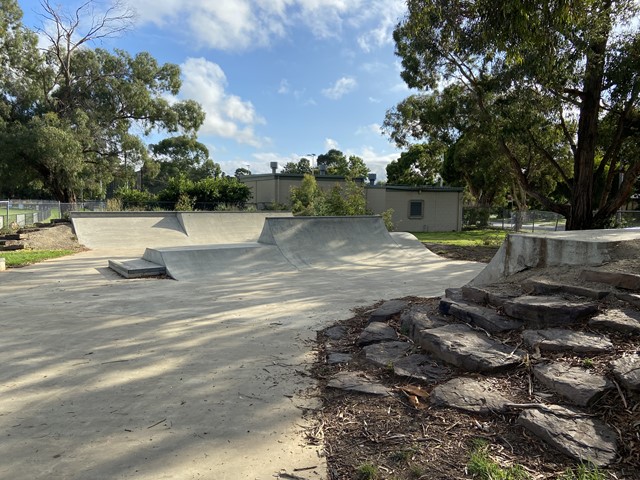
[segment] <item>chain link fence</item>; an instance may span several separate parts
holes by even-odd
[[[499,208],[469,207],[463,207],[463,226],[469,228],[496,228],[505,230],[526,232],[545,231],[561,231],[565,229],[566,220],[562,215],[552,212],[538,210],[516,211]],[[611,228],[629,228],[640,227],[640,211],[634,210],[620,210],[615,217],[615,225]]]
[[[10,200],[0,200],[0,229],[29,226],[41,223],[46,223],[65,218],[69,211],[104,211],[106,208],[105,202],[99,201],[92,201],[72,203],[64,203],[48,200],[28,200],[12,199]]]

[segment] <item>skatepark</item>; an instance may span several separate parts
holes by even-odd
[[[305,218],[267,214],[152,212],[143,215],[119,213],[73,215],[75,233],[89,251],[0,274],[2,393],[0,397],[0,424],[2,428],[0,478],[114,479],[203,478],[229,479],[326,478],[322,447],[305,442],[306,414],[320,406],[307,370],[314,360],[315,332],[353,314],[351,309],[394,298],[443,296],[446,289],[475,282],[478,286],[525,269],[584,262],[603,263],[624,241],[638,239],[640,233],[614,231],[510,236],[488,267],[481,263],[447,260],[429,252],[408,233],[387,233],[379,217]],[[146,262],[164,269],[163,273],[137,279],[134,271]],[[124,278],[113,266],[131,265],[132,278]]]
[[[160,213],[141,217],[73,218],[77,236],[91,251],[7,272],[1,276],[0,303],[2,307],[2,393],[0,404],[2,478],[62,478],[66,479],[159,478],[271,479],[302,472],[303,478],[325,478],[321,446],[308,446],[304,440],[305,413],[318,407],[306,369],[313,360],[316,331],[337,320],[350,317],[352,308],[406,295],[437,296],[476,277],[484,264],[446,260],[430,253],[407,234],[390,235],[381,229],[378,217],[316,222],[274,216],[270,223],[257,214],[253,218],[232,216],[220,222],[234,234],[225,234],[204,216],[179,217]],[[178,256],[176,276],[126,279],[108,267],[110,261],[140,260],[148,249],[163,250],[168,268]],[[218,234],[208,247],[215,255],[204,255],[201,241]]]

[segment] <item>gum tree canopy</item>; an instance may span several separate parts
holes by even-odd
[[[17,192],[27,184],[35,184],[62,202],[74,202],[80,191],[96,194],[129,163],[143,163],[147,156],[147,146],[143,140],[144,134],[160,131],[194,136],[204,119],[202,108],[194,101],[170,101],[167,97],[177,95],[181,85],[179,66],[171,64],[161,65],[145,51],[134,55],[118,50],[112,52],[90,46],[94,41],[120,33],[130,27],[133,15],[117,2],[103,12],[90,0],[68,14],[52,6],[49,0],[42,0],[43,27],[39,32],[46,46],[39,51],[35,32],[26,29],[21,23],[22,14],[15,0],[0,0],[0,86],[0,176],[11,179]]]
[[[396,52],[402,59],[402,77],[409,87],[423,91],[406,99],[386,114],[385,129],[398,145],[404,146],[415,140],[443,140],[451,144],[464,134],[481,134],[492,139],[508,162],[512,176],[523,190],[544,207],[566,216],[568,230],[599,228],[607,225],[619,207],[628,200],[640,171],[640,46],[638,2],[634,0],[564,0],[542,1],[498,0],[408,0],[408,13],[395,29]],[[554,192],[543,191],[530,181],[528,159],[533,153],[546,164],[535,167],[549,169],[558,182]]]

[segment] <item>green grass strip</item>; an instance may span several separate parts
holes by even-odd
[[[476,230],[471,230],[456,232],[412,232],[420,242],[439,243],[460,246],[498,246],[502,244],[508,232],[503,230],[485,229],[480,229]]]
[[[12,251],[0,252],[0,257],[5,258],[5,263],[7,268],[13,268],[20,267],[44,261],[45,260],[59,257],[75,253],[71,250],[20,250],[16,251]]]

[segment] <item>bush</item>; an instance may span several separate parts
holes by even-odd
[[[154,195],[146,191],[134,190],[124,188],[120,188],[115,193],[115,197],[120,203],[121,210],[145,210],[150,208],[156,199]]]

